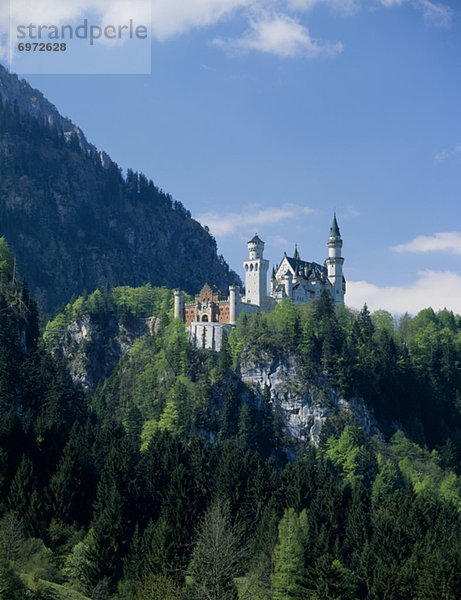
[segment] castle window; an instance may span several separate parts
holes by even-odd
[[[250,271],[253,271],[253,267],[254,268],[252,263],[250,266]]]
[[[256,263],[255,267],[255,271],[259,270],[258,269],[258,265]]]

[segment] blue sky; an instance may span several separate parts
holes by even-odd
[[[241,263],[246,253],[246,242],[256,231],[266,241],[266,256],[275,263],[297,243],[303,259],[323,262],[327,255],[326,241],[334,209],[344,238],[345,274],[348,284],[346,303],[357,308],[364,303],[396,313],[419,310],[427,305],[461,311],[461,11],[459,2],[427,0],[154,0],[152,7],[152,75],[32,75],[25,78],[85,131],[89,140],[105,151],[123,168],[131,167],[144,173],[189,208],[196,219],[209,226],[229,264],[243,276]],[[72,18],[105,6],[106,0],[68,0]],[[129,19],[131,3],[119,2],[120,14]],[[53,15],[58,0],[43,0]]]

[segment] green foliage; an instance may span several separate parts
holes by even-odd
[[[397,432],[393,437],[389,446],[391,460],[398,464],[401,473],[404,478],[412,487],[416,493],[432,498],[438,498],[452,502],[461,513],[461,481],[454,472],[443,470],[440,466],[440,459],[438,454],[435,450],[430,453],[409,440],[401,432]]]
[[[181,596],[180,591],[172,578],[166,575],[159,575],[149,574],[143,582],[136,596],[136,600],[181,600]]]
[[[303,545],[304,523],[304,519],[297,515],[293,507],[285,510],[284,515],[279,524],[278,542],[274,550],[274,570],[272,578],[274,600],[298,600],[302,595],[304,572],[304,550]]]
[[[242,563],[245,550],[242,544],[243,534],[232,526],[228,505],[217,502],[212,505],[203,518],[197,537],[197,541],[189,568],[193,596],[199,600],[237,600],[237,590],[234,580]]]
[[[414,318],[405,317],[394,327],[388,314],[334,310],[328,297],[299,308],[285,301],[273,313],[242,317],[220,355],[189,346],[183,325],[171,316],[171,293],[147,288],[135,294],[124,288],[114,305],[114,290],[108,289],[72,302],[59,323],[84,310],[142,313],[157,300],[158,332],[137,341],[91,398],[74,391],[64,367],[43,348],[18,342],[18,326],[29,318],[27,311],[21,316],[11,288],[0,297],[0,380],[1,400],[0,445],[0,587],[7,598],[80,598],[76,588],[98,600],[148,598],[209,598],[267,600],[295,598],[348,600],[458,597],[461,586],[461,491],[459,473],[461,451],[460,319],[447,311],[424,311]],[[375,412],[384,435],[370,439],[354,422],[340,413],[325,429],[319,448],[310,447],[287,464],[287,434],[285,416],[270,387],[256,392],[243,385],[234,367],[243,360],[284,360],[296,360],[302,385],[323,381],[348,396],[361,395]],[[394,421],[401,423],[406,434],[392,430]],[[27,595],[15,572],[19,571],[29,591]]]
[[[13,570],[6,559],[1,558],[0,561],[0,600],[24,600],[25,596],[25,589],[19,577]]]
[[[62,576],[58,568],[56,559],[52,551],[44,545],[42,540],[34,538],[29,538],[23,542],[20,553],[20,558],[18,562],[19,570],[27,573],[37,579],[41,579],[58,583],[62,582]]]
[[[150,283],[141,287],[135,288],[126,286],[107,289],[103,291],[97,290],[90,295],[86,294],[66,305],[63,311],[59,312],[52,320],[48,322],[43,336],[45,344],[51,348],[56,344],[56,340],[63,337],[62,333],[66,330],[70,323],[86,314],[96,314],[112,312],[121,315],[132,315],[136,317],[142,317],[159,316],[172,310],[173,304],[173,292],[167,288],[153,287]]]

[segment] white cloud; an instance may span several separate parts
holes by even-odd
[[[129,0],[33,0],[11,0],[14,23],[43,23],[44,15],[48,24],[62,24],[80,19],[89,14],[100,20],[96,25],[117,21],[121,23],[133,17],[147,25],[151,15],[152,33],[157,40],[163,41],[198,28],[211,27],[225,20],[241,16],[248,22],[249,30],[241,36],[230,40],[217,39],[216,43],[225,49],[243,52],[256,51],[269,53],[284,57],[297,57],[301,56],[313,58],[326,55],[334,56],[342,51],[342,44],[338,42],[324,42],[312,37],[307,27],[296,19],[300,14],[319,6],[328,6],[334,11],[349,15],[353,14],[361,8],[373,5],[393,9],[408,3],[421,11],[428,22],[438,26],[450,25],[454,12],[447,4],[434,0]],[[0,25],[2,20],[1,6],[4,12],[8,2],[0,0]],[[269,17],[261,16],[262,11],[279,11]],[[0,29],[0,42],[2,33]]]
[[[431,24],[442,27],[446,27],[450,25],[452,19],[453,13],[452,9],[445,5],[433,2],[429,0],[419,0],[417,3],[422,10],[425,18]]]
[[[339,42],[322,42],[312,38],[308,29],[295,19],[285,15],[264,15],[250,20],[250,30],[240,38],[234,39],[216,39],[214,43],[232,52],[247,52],[253,50],[277,55],[283,58],[291,58],[300,56],[315,58],[321,55],[333,56],[341,52],[344,46]]]
[[[453,16],[453,12],[451,8],[445,4],[439,2],[435,2],[431,0],[377,0],[381,5],[387,8],[399,7],[405,4],[409,4],[422,11],[424,17],[428,23],[437,26],[445,27],[450,24]]]
[[[336,12],[343,13],[347,15],[353,15],[360,7],[361,0],[287,0],[287,2],[289,9],[294,10],[308,11],[313,9],[318,6],[326,5]]]
[[[312,208],[290,204],[286,204],[276,208],[270,208],[255,210],[246,214],[238,213],[233,213],[221,214],[213,212],[205,213],[198,217],[198,221],[203,225],[209,227],[213,235],[217,237],[223,237],[234,234],[240,230],[244,225],[246,231],[253,232],[262,226],[272,225],[288,219],[299,218],[299,214],[308,215],[317,212]]]
[[[365,281],[348,281],[345,301],[348,306],[360,309],[366,302],[370,310],[385,309],[392,313],[406,313],[415,314],[424,308],[431,307],[435,310],[441,310],[446,308],[461,315],[461,274],[449,271],[427,271],[419,272],[417,280],[406,286],[398,286],[380,287]]]
[[[461,157],[461,143],[454,148],[447,150],[442,151],[437,154],[436,153],[435,160],[438,162],[444,162],[449,159],[452,158],[457,157]]]
[[[280,247],[284,248],[291,244],[291,242],[285,238],[279,235],[275,235],[277,236],[272,236],[268,238],[268,244],[272,247]]]
[[[394,247],[393,250],[400,252],[425,253],[430,252],[448,252],[454,254],[461,254],[461,233],[457,232],[445,232],[441,233],[436,233],[432,236],[419,236],[408,243],[399,245]]]
[[[148,25],[151,18],[151,5],[150,0],[132,0],[128,3],[124,0],[65,0],[35,0],[31,2],[27,0],[11,0],[11,15],[13,22],[18,22],[26,24],[62,24],[89,16],[93,16],[108,24],[115,20],[117,24],[134,19],[141,19]]]
[[[153,0],[152,13],[152,27],[153,33],[157,39],[164,40],[168,38],[188,31],[195,28],[200,28],[213,25],[233,14],[236,10],[256,4],[254,0]]]

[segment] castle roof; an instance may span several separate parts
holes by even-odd
[[[313,262],[309,262],[302,260],[286,256],[288,262],[294,273],[304,279],[313,279],[324,280],[328,278],[328,271],[326,267],[317,263]]]
[[[259,237],[256,232],[255,236],[247,243],[264,243]]]
[[[211,285],[207,283],[205,283],[200,292],[199,295],[204,295],[202,294],[206,291],[210,291],[213,295],[219,294],[217,295],[223,296],[225,296],[224,295],[219,288],[215,285]]]
[[[330,229],[330,237],[340,237],[340,232],[336,217],[336,213],[334,213],[334,216],[332,225]]]

